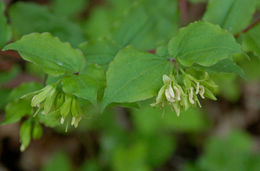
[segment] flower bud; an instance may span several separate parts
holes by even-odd
[[[179,87],[174,86],[174,90],[176,91],[176,96],[178,101],[182,100],[181,99],[181,91],[177,88]]]
[[[170,77],[164,74],[163,77],[163,83],[166,85],[170,84],[171,80]]]
[[[195,103],[193,97],[194,96],[193,91],[194,88],[192,87],[190,88],[189,99],[190,103],[193,104]]]

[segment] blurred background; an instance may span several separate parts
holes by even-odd
[[[232,74],[211,75],[219,86],[218,101],[203,101],[201,109],[195,108],[182,112],[180,117],[170,110],[153,109],[149,106],[140,108],[129,108],[115,107],[107,109],[104,113],[98,113],[97,109],[89,104],[86,115],[77,129],[70,129],[66,134],[63,128],[58,127],[53,129],[45,127],[43,135],[39,140],[33,140],[25,152],[20,152],[19,131],[21,122],[0,126],[0,171],[34,171],[38,170],[49,171],[69,171],[73,170],[86,171],[101,171],[105,170],[120,171],[148,171],[152,170],[161,171],[179,170],[194,171],[232,171],[254,171],[260,170],[260,59],[253,54],[249,54],[250,60],[238,57],[236,60],[245,71],[247,75],[247,81]],[[67,41],[76,46],[85,41],[97,39],[108,34],[112,24],[120,17],[133,1],[129,0],[39,0],[2,0],[6,5],[6,14],[12,29],[13,36],[12,41],[17,40],[23,35],[33,32],[50,32],[62,40]],[[155,26],[147,31],[146,39],[134,42],[138,47],[152,52],[156,45],[169,39],[177,31],[179,27],[184,26],[193,21],[201,19],[206,9],[207,0],[167,0],[157,1],[151,0],[155,2],[143,8],[151,9]],[[42,84],[44,80],[43,72],[31,63],[27,63],[15,52],[10,51],[4,52],[0,50],[0,121],[4,119],[6,105],[10,102],[10,94],[18,87],[35,82]],[[260,16],[260,10],[254,14],[254,20]],[[144,104],[150,104],[151,101],[145,101]]]

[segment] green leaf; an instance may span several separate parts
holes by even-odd
[[[21,127],[20,132],[20,136],[21,148],[20,146],[21,151],[24,151],[29,145],[31,140],[32,126],[32,121],[33,120],[29,119],[25,121],[24,121]]]
[[[78,14],[84,10],[84,8],[88,8],[87,7],[88,0],[77,0],[72,3],[71,4],[71,0],[52,0],[51,7],[52,11],[57,15],[65,17],[73,17],[77,14]]]
[[[44,114],[41,114],[37,115],[40,122],[41,123],[48,127],[54,128],[55,127],[59,126],[60,124],[61,114],[60,116],[60,111],[53,111],[55,112],[50,112],[46,114],[42,115]]]
[[[23,117],[27,115],[31,115],[33,111],[31,105],[30,106],[30,101],[24,100],[17,100],[19,101],[14,101],[10,103],[6,106],[5,111],[6,114],[4,119],[2,123],[1,121],[1,125],[4,125],[14,123],[18,121]]]
[[[83,99],[88,100],[92,103],[95,104],[97,103],[97,99],[98,91],[101,87],[104,87],[105,81],[105,73],[103,69],[99,66],[97,65],[91,65],[87,67],[85,71],[84,71],[79,75],[74,75],[66,77],[62,80],[62,87],[64,92],[70,94],[72,94],[78,97]]]
[[[260,57],[260,24],[257,25],[253,28],[243,35],[243,41],[242,46],[244,51],[245,50],[247,52],[252,52],[256,55]]]
[[[17,50],[23,58],[28,61],[32,62],[43,68],[46,73],[54,76],[58,76],[67,73],[75,73],[79,72],[83,69],[84,65],[84,57],[81,51],[77,49],[71,48],[70,44],[61,42],[58,38],[54,37],[48,33],[43,33],[41,34],[37,33],[33,33],[23,37],[19,40],[6,46],[3,50]]]
[[[155,55],[145,52],[140,51],[132,47],[127,47],[119,52],[115,58],[111,63],[107,72],[107,86],[105,90],[103,102],[103,108],[108,104],[114,102],[126,103],[127,102],[134,102],[144,100],[153,97],[158,91],[159,87],[162,83],[162,74],[169,72],[170,67],[170,63],[165,58],[161,58]]]
[[[7,23],[4,13],[5,9],[5,6],[3,2],[1,0],[0,3],[0,31],[1,29],[0,34],[0,48],[4,46],[11,38],[11,32],[10,28]]]
[[[169,54],[176,59],[185,66],[190,66],[195,63],[204,66],[211,66],[224,59],[231,58],[233,54],[242,53],[241,47],[235,40],[233,36],[224,30],[217,26],[206,22],[195,22],[181,29],[177,35],[169,42]]]
[[[114,2],[111,8],[107,9],[103,7],[96,12],[93,17],[90,18],[92,22],[87,24],[88,26],[86,29],[89,35],[94,37],[95,39],[81,45],[81,48],[87,58],[87,61],[91,63],[96,63],[105,67],[111,62],[119,50],[129,45],[145,50],[154,49],[160,43],[168,41],[170,36],[176,33],[179,21],[178,5],[177,1],[167,0],[146,0],[142,1],[136,1],[132,3],[123,1]],[[100,38],[100,36],[104,36],[107,38]],[[118,7],[122,2],[122,7]]]
[[[84,41],[83,33],[80,27],[76,24],[68,20],[63,17],[59,17],[54,15],[50,13],[49,9],[45,6],[41,5],[37,5],[36,3],[22,2],[18,2],[13,4],[10,8],[8,12],[13,32],[14,32],[14,36],[17,40],[24,35],[35,32],[49,32],[55,36],[59,37],[63,41],[69,41],[72,45],[76,46]]]
[[[106,66],[110,63],[109,62],[113,60],[114,56],[116,55],[120,48],[121,47],[114,42],[113,41],[106,38],[102,38],[104,39],[100,39],[87,42],[86,43],[82,43],[79,47],[85,55],[86,57],[86,61],[89,63],[93,63],[98,64],[102,66]]]
[[[213,73],[235,73],[239,75],[243,78],[246,79],[246,77],[245,73],[242,68],[239,67],[233,60],[229,59],[225,59],[221,61],[220,61],[217,63],[211,66],[208,67],[194,66],[197,67],[202,70]]]
[[[34,91],[39,90],[44,87],[39,83],[33,82],[29,82],[27,83],[23,83],[17,87],[18,88],[13,89],[8,98],[8,101],[11,101],[19,99],[21,97],[26,94]]]
[[[232,33],[237,33],[244,29],[247,25],[249,25],[256,7],[256,4],[257,0],[210,0],[208,6],[207,5],[207,10],[203,18],[203,20],[209,21],[209,22],[220,25],[222,28],[226,29]]]

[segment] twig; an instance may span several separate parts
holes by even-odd
[[[187,22],[188,16],[188,4],[187,0],[179,0],[179,6],[181,18],[181,23],[183,24]]]

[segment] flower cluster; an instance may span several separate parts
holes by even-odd
[[[31,106],[37,108],[37,110],[34,115],[37,115],[38,113],[45,114],[59,113],[61,117],[60,122],[62,124],[64,124],[66,118],[67,118],[70,114],[72,118],[71,121],[71,125],[75,127],[77,127],[82,117],[82,111],[77,99],[75,96],[66,94],[61,90],[58,89],[56,85],[48,85],[42,89],[38,91],[36,91],[25,96],[29,96],[33,95],[31,102]]]
[[[203,99],[206,97],[212,99],[212,100],[216,100],[216,96],[215,98],[214,93],[216,90],[217,86],[213,81],[209,79],[209,77],[207,73],[205,73],[204,78],[200,80],[197,79],[191,75],[186,73],[185,73],[180,77],[182,78],[177,80],[172,74],[171,76],[163,75],[163,82],[164,84],[159,91],[155,103],[151,104],[151,106],[156,106],[161,105],[159,106],[164,107],[167,101],[172,108],[177,114],[177,116],[179,116],[182,109],[187,110],[190,106],[197,105],[201,107],[199,100],[199,96]]]

